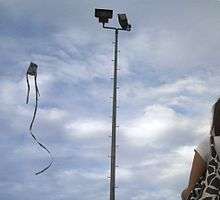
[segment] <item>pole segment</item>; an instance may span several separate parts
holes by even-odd
[[[110,200],[115,200],[115,176],[116,158],[116,123],[117,105],[117,75],[118,53],[118,29],[115,29],[115,39],[114,58],[114,74],[113,93],[113,98],[112,117],[112,134],[111,153],[111,168],[110,185]]]

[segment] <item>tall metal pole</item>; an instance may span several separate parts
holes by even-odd
[[[113,89],[113,96],[112,117],[112,131],[111,152],[111,164],[110,185],[110,200],[115,200],[115,191],[116,185],[115,187],[115,182],[116,172],[115,174],[116,168],[116,129],[117,125],[116,121],[117,111],[117,88],[118,90],[117,83],[117,78],[118,50],[118,36],[119,30],[127,31],[131,31],[131,26],[128,22],[126,15],[127,14],[118,14],[118,20],[121,27],[121,28],[105,26],[106,22],[107,24],[110,18],[111,19],[113,14],[113,10],[105,9],[95,9],[95,18],[99,18],[99,22],[103,24],[103,28],[108,29],[115,30],[115,37],[114,58],[114,68]]]
[[[114,59],[114,74],[113,93],[113,101],[112,120],[112,134],[111,153],[111,168],[110,185],[110,200],[115,200],[115,176],[116,158],[116,123],[117,105],[117,74],[118,52],[118,29],[115,29],[115,40]]]

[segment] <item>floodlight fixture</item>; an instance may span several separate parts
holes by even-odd
[[[119,89],[119,87],[117,87],[117,74],[119,69],[118,68],[118,37],[119,31],[129,31],[131,30],[131,26],[128,22],[126,15],[127,14],[118,14],[118,20],[121,27],[109,26],[105,26],[105,23],[108,23],[108,20],[112,18],[113,14],[113,10],[101,9],[95,9],[95,18],[99,18],[99,22],[103,23],[103,28],[107,29],[114,30],[115,34],[114,51],[114,68],[113,89],[113,94],[112,99],[113,97],[112,106],[112,121],[111,150],[111,157],[110,155],[111,160],[111,164],[110,187],[110,200],[115,200],[115,191],[116,185],[115,187],[116,169],[116,139],[117,133],[116,129],[117,125],[117,107],[118,109],[117,102],[117,89]]]
[[[127,23],[129,22],[128,21],[126,15],[127,14],[118,14],[118,19],[119,23],[123,30],[125,30],[130,31],[131,29],[131,25]]]
[[[107,21],[110,19],[112,19],[113,14],[113,10],[105,9],[95,9],[95,17],[99,18],[99,22],[104,24],[109,22]]]

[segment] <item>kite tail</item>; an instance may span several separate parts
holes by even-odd
[[[35,108],[34,113],[29,129],[31,135],[38,145],[42,147],[43,149],[47,151],[50,157],[50,163],[45,168],[40,171],[35,173],[35,175],[38,175],[42,173],[48,169],[49,169],[53,162],[53,159],[51,153],[43,144],[38,141],[38,140],[32,132],[32,130],[33,124],[35,119],[38,106],[38,95],[40,96],[39,90],[37,84],[37,75],[35,75],[35,87],[36,95]],[[29,91],[30,89],[29,82],[26,83],[28,83],[28,97],[29,95]],[[27,97],[27,101],[28,103],[28,99]],[[28,77],[27,80],[28,81]]]
[[[28,90],[27,91],[27,95],[26,104],[28,104],[29,100],[30,86],[28,76],[28,72],[26,75],[27,84]]]
[[[36,93],[36,97],[38,94],[40,98],[40,94],[37,83],[37,73],[35,76],[35,85]]]
[[[35,173],[35,175],[38,175],[42,173],[48,169],[49,169],[53,162],[53,158],[51,153],[43,144],[39,142],[30,129],[30,132],[31,136],[32,136],[39,146],[40,146],[45,150],[47,151],[50,157],[50,162],[45,168],[40,171]]]

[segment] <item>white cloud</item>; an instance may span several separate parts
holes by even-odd
[[[189,176],[190,171],[193,157],[194,153],[193,149],[195,148],[195,145],[191,146],[181,146],[177,149],[174,149],[172,154],[167,156],[166,159],[166,164],[167,162],[166,168],[161,169],[160,177],[159,175],[158,177],[158,181],[164,184],[171,182],[171,180],[174,180],[179,178],[177,177]]]
[[[140,191],[139,194],[136,195],[131,198],[131,200],[146,200],[150,199],[159,200],[167,200],[165,199],[169,198],[169,200],[175,200],[180,198],[180,195],[175,193],[173,190],[169,189],[160,189],[156,191],[149,191],[151,190],[145,191],[147,190],[143,191]],[[157,187],[156,189],[158,189]]]
[[[132,97],[132,101],[137,103],[138,104],[143,102],[160,101],[163,103],[169,103],[173,101],[179,100],[190,101],[191,103],[191,98],[190,100],[191,95],[201,95],[205,92],[208,92],[208,87],[207,82],[198,78],[189,76],[185,78],[181,78],[169,83],[164,83],[160,85],[156,86],[147,86],[142,83],[143,82],[137,81],[129,85],[127,85],[123,84],[120,88],[120,99],[121,103],[131,101]]]
[[[131,181],[133,177],[133,173],[131,169],[127,168],[124,168],[119,166],[119,168],[117,168],[117,173],[116,171],[117,177],[117,181],[122,182],[129,182]]]
[[[22,101],[26,100],[25,95],[26,95],[23,88],[24,84],[24,82],[16,82],[5,80],[3,81],[1,81],[0,88],[1,93],[0,94],[0,100],[2,104],[7,105],[15,105],[22,102]],[[15,100],[16,98],[16,102]]]
[[[98,180],[102,180],[106,178],[106,174],[108,173],[104,172],[100,172],[102,171],[97,172],[90,170],[78,170],[74,169],[72,170],[66,170],[62,171],[58,174],[58,178],[59,177],[63,179],[67,179],[71,180],[71,179],[73,180],[78,176],[84,179],[90,180],[94,180],[94,181]]]
[[[185,117],[178,114],[173,110],[172,109],[165,106],[154,104],[156,105],[149,106],[145,108],[145,110],[144,115],[127,123],[127,125],[123,127],[123,133],[128,140],[128,142],[134,145],[139,146],[144,146],[147,144],[152,145],[159,139],[174,131],[181,130],[179,129],[184,129],[190,125],[190,120]]]
[[[191,77],[187,77],[187,78],[180,79],[173,83],[168,83],[161,86],[157,88],[156,92],[162,95],[165,94],[175,94],[179,92],[189,92],[195,94],[200,94],[207,91],[206,83],[202,80],[200,80],[196,78]]]
[[[54,122],[55,123],[61,120],[63,120],[68,117],[69,113],[67,111],[57,108],[52,108],[48,109],[40,109],[39,115],[45,120]]]
[[[101,120],[100,121],[92,119],[87,119],[79,120],[77,119],[76,121],[68,123],[65,126],[66,131],[68,134],[70,136],[74,138],[83,138],[87,139],[101,137],[106,137],[110,131],[110,127],[109,123],[106,122]]]

